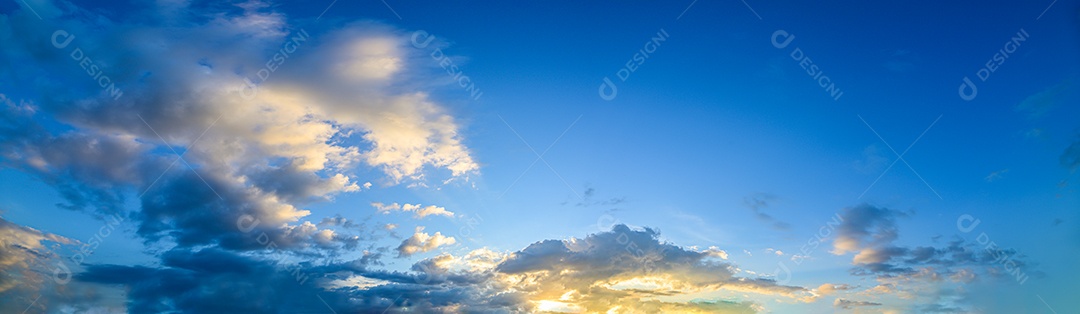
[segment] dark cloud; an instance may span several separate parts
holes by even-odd
[[[1003,267],[1006,262],[1010,268],[1027,269],[1032,265],[1025,260],[1026,256],[1013,249],[991,246],[988,238],[981,237],[973,243],[956,238],[943,247],[920,246],[908,247],[892,244],[899,236],[896,224],[898,218],[910,217],[911,213],[864,204],[846,209],[842,214],[845,218],[834,241],[834,253],[839,254],[854,252],[852,274],[862,276],[891,277],[915,275],[924,270],[930,269],[934,271],[934,276],[945,277],[952,276],[970,269],[990,269],[986,274],[1001,278],[1002,272],[993,270],[993,267]]]
[[[902,211],[865,204],[844,209],[841,215],[845,218],[838,230],[834,243],[833,253],[839,255],[853,253],[851,275],[872,277],[882,284],[868,292],[897,294],[899,287],[917,287],[921,285],[938,285],[949,286],[969,284],[976,281],[1001,280],[1015,280],[1022,284],[1031,276],[1043,276],[1025,256],[1014,249],[998,247],[985,233],[979,234],[971,242],[957,236],[944,247],[928,246],[904,246],[894,243],[899,236],[897,220],[914,215],[912,211]],[[928,307],[921,310],[960,308],[952,299],[966,297],[965,289],[946,289],[942,288],[933,293],[918,295],[924,304],[937,306],[933,308]],[[853,301],[837,299],[836,305],[845,309],[859,306]]]

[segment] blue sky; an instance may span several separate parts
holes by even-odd
[[[742,313],[1067,313],[1080,307],[1071,294],[1080,275],[1071,267],[1080,256],[1080,200],[1075,187],[1080,166],[1079,4],[1073,0],[1038,3],[863,3],[788,4],[747,1],[629,4],[612,2],[577,4],[493,2],[470,5],[399,2],[79,2],[18,0],[0,3],[0,235],[0,310],[25,313],[402,312],[554,312],[581,313],[693,312]]]

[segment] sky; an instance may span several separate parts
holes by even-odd
[[[1069,313],[1078,311],[1080,234],[1080,1],[779,3],[762,1],[586,2],[491,1],[466,4],[399,1],[92,1],[17,0],[0,3],[0,313]]]

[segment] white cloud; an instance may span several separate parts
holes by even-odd
[[[402,206],[397,203],[388,204],[384,204],[380,202],[374,202],[370,204],[380,212],[386,214],[390,212],[390,211],[401,210]]]
[[[439,231],[434,234],[423,233],[424,227],[417,227],[414,234],[402,242],[397,249],[398,255],[400,257],[406,257],[418,253],[428,252],[442,246],[456,244],[456,238],[443,236]]]
[[[392,211],[414,212],[414,218],[421,219],[431,215],[453,217],[454,213],[447,210],[443,207],[432,205],[424,206],[421,204],[411,204],[407,203],[403,205],[399,205],[398,203],[385,204],[380,202],[374,202],[370,204],[380,212],[387,214]]]
[[[709,256],[718,257],[725,260],[728,259],[728,254],[726,251],[722,250],[715,246],[711,246],[706,250],[702,252]]]
[[[416,210],[415,218],[423,218],[432,215],[437,215],[442,216],[453,217],[454,213],[446,210],[445,208],[432,205],[427,206]]]

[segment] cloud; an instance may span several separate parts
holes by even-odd
[[[446,210],[445,208],[432,205],[426,206],[421,208],[420,205],[415,205],[413,210],[416,212],[415,217],[419,219],[432,215],[437,215],[442,216],[453,217],[454,213]]]
[[[400,204],[396,203],[388,204],[384,204],[380,202],[372,202],[371,205],[373,207],[380,212],[385,214],[391,212],[389,211],[401,210],[402,206]]]
[[[869,247],[891,242],[897,238],[898,234],[896,223],[896,217],[907,217],[906,213],[886,208],[878,207],[866,204],[845,208],[841,215],[844,219],[842,224],[838,228],[837,235],[833,242],[833,254],[840,255],[851,252],[856,252]]]
[[[708,249],[702,252],[703,253],[708,256],[715,257],[717,257],[725,260],[728,259],[728,254],[726,251],[722,250],[715,246],[710,246]]]
[[[590,235],[583,239],[555,240],[539,241],[511,255],[495,269],[520,285],[515,288],[528,292],[530,300],[557,300],[570,290],[581,294],[570,303],[588,310],[604,312],[619,304],[621,311],[629,312],[655,309],[657,305],[649,302],[653,297],[711,291],[719,291],[731,293],[749,293],[798,299],[810,296],[809,290],[801,287],[780,285],[771,280],[734,277],[731,264],[706,260],[720,250],[697,252],[659,241],[659,233],[652,229],[635,230],[623,225],[615,225],[612,231]],[[736,307],[749,308],[750,304],[735,304]],[[681,306],[693,306],[684,302]]]
[[[855,287],[849,285],[843,284],[823,284],[814,290],[821,296],[828,295],[835,293],[839,291],[845,291],[854,289]]]
[[[106,15],[62,2],[34,2],[34,10],[55,23],[43,24],[26,7],[0,20],[0,29],[21,31],[0,33],[6,47],[0,56],[6,66],[0,68],[0,135],[0,163],[31,174],[55,188],[67,202],[61,206],[101,216],[120,214],[136,218],[138,235],[150,242],[164,242],[186,247],[217,245],[230,250],[256,250],[266,246],[260,235],[284,249],[309,251],[351,247],[356,239],[304,221],[312,213],[303,206],[372,187],[354,173],[365,165],[383,174],[373,179],[388,184],[425,185],[431,173],[449,173],[441,181],[465,180],[480,170],[460,135],[461,127],[448,111],[420,91],[430,79],[407,66],[427,57],[413,49],[400,49],[410,40],[404,31],[376,23],[360,22],[324,30],[288,18],[268,4],[254,1],[223,7],[191,6],[187,3],[133,7],[123,15]],[[102,89],[70,55],[76,50],[92,59],[100,75],[106,76],[124,94],[117,98]],[[417,215],[452,215],[435,206]],[[53,45],[54,35],[74,39],[63,45]]]
[[[873,174],[880,173],[888,165],[889,158],[884,155],[885,149],[876,144],[872,144],[864,148],[862,154],[862,158],[853,162],[854,169],[859,172],[865,174]]]
[[[832,306],[843,309],[852,309],[860,307],[872,307],[881,306],[882,304],[880,303],[864,301],[859,301],[837,298],[834,302]]]
[[[422,219],[428,216],[436,215],[439,216],[453,217],[454,213],[447,210],[443,207],[432,205],[424,206],[421,204],[408,204],[400,205],[397,203],[385,204],[378,202],[374,202],[370,204],[380,212],[387,214],[392,211],[397,211],[414,212],[414,218]]]
[[[174,249],[163,253],[160,266],[90,265],[75,279],[84,284],[119,286],[127,291],[128,312],[296,312],[305,309],[329,307],[337,312],[377,312],[400,309],[439,313],[460,312],[537,312],[549,306],[560,305],[595,312],[628,313],[653,312],[688,312],[755,313],[763,309],[761,305],[750,301],[731,301],[723,296],[754,294],[803,302],[814,293],[802,287],[778,285],[772,280],[735,277],[731,271],[732,265],[708,259],[709,253],[689,250],[658,240],[659,234],[652,229],[636,230],[618,224],[612,231],[593,234],[581,239],[539,241],[521,250],[507,253],[481,248],[460,256],[443,253],[414,263],[408,272],[378,270],[380,252],[365,252],[363,257],[351,261],[326,263],[292,262],[287,253],[259,251],[246,254],[216,248]],[[720,293],[721,299],[680,301],[662,299],[669,296],[709,293]],[[634,243],[641,251],[627,252],[627,243]]]
[[[31,271],[32,268],[39,267],[55,257],[49,244],[72,245],[79,243],[74,240],[50,233],[45,233],[35,229],[15,224],[0,217],[0,271],[0,294],[14,289],[19,290],[29,287],[20,288],[19,285],[28,285],[33,284],[40,287],[48,279],[53,279]]]
[[[899,49],[894,50],[888,50],[884,51],[889,54],[886,61],[883,63],[883,67],[893,72],[902,73],[910,72],[916,68],[916,63],[919,62],[919,58],[909,50]]]
[[[1041,117],[1059,105],[1061,98],[1065,96],[1071,86],[1071,81],[1066,80],[1045,89],[1024,99],[1021,103],[1016,106],[1015,111],[1027,114],[1029,118],[1034,119]]]
[[[744,205],[751,209],[754,213],[756,218],[771,225],[774,229],[781,230],[786,230],[790,229],[790,224],[783,222],[764,212],[765,208],[769,207],[769,204],[776,201],[777,197],[769,194],[760,193],[745,197],[744,198]]]
[[[1066,168],[1074,171],[1080,167],[1080,135],[1077,135],[1074,140],[1064,151],[1059,158],[1062,166]]]
[[[423,232],[424,227],[417,227],[414,234],[410,237],[404,240],[396,249],[398,253],[398,257],[407,257],[417,253],[421,253],[430,251],[445,245],[451,245],[456,243],[456,238],[443,236],[440,232],[437,232],[433,235]]]
[[[587,187],[580,197],[574,197],[573,199],[562,202],[561,205],[565,205],[573,201],[577,202],[573,205],[580,207],[589,207],[597,205],[602,206],[612,206],[619,205],[626,202],[626,197],[613,197],[601,200],[595,200],[596,192],[594,188],[590,187]]]
[[[834,243],[833,253],[838,255],[853,254],[851,274],[858,276],[870,276],[880,284],[862,292],[868,295],[898,295],[904,298],[913,299],[919,304],[935,304],[941,306],[965,307],[963,300],[967,290],[956,287],[982,280],[1009,280],[1026,281],[1029,276],[1039,276],[1040,272],[1033,269],[1026,256],[1012,249],[997,247],[985,233],[978,236],[972,244],[957,236],[944,247],[922,246],[902,246],[894,243],[899,236],[897,219],[911,217],[913,213],[865,204],[843,209],[841,214],[845,219],[839,227]],[[851,303],[841,303],[846,306],[857,306]]]
[[[314,275],[307,269],[295,268],[291,269],[260,259],[242,256],[220,249],[204,249],[196,251],[175,250],[164,253],[161,267],[109,265],[90,265],[85,272],[76,275],[76,279],[82,282],[109,285],[120,285],[128,290],[128,312],[252,312],[275,313],[294,312],[323,307],[316,295],[322,291],[314,285]]]
[[[979,266],[991,266],[988,274],[1001,277],[999,271],[995,272],[993,267],[1002,267],[1007,259],[1009,268],[1022,269],[1028,266],[1023,255],[1012,249],[999,248],[983,235],[973,243],[969,243],[957,238],[944,247],[920,246],[910,247],[900,246],[893,243],[899,236],[896,219],[911,216],[911,212],[906,212],[864,204],[856,206],[847,208],[841,214],[845,219],[839,227],[834,243],[833,253],[839,255],[854,253],[852,264],[856,267],[852,272],[857,275],[872,275],[881,278],[901,276],[921,276],[927,278],[949,277],[964,271],[964,267]],[[956,278],[966,278],[970,275],[964,275]]]
[[[84,292],[85,286],[71,282],[72,272],[78,270],[78,263],[63,257],[60,252],[71,252],[79,246],[85,247],[86,245],[72,239],[17,224],[0,217],[0,312],[8,313],[41,312],[67,304],[82,304],[78,306],[68,306],[73,310],[107,309],[106,303]]]
[[[1004,169],[996,171],[995,171],[991,173],[983,179],[987,182],[993,182],[1002,178],[1004,177],[1002,176],[1010,170],[1008,169]]]

